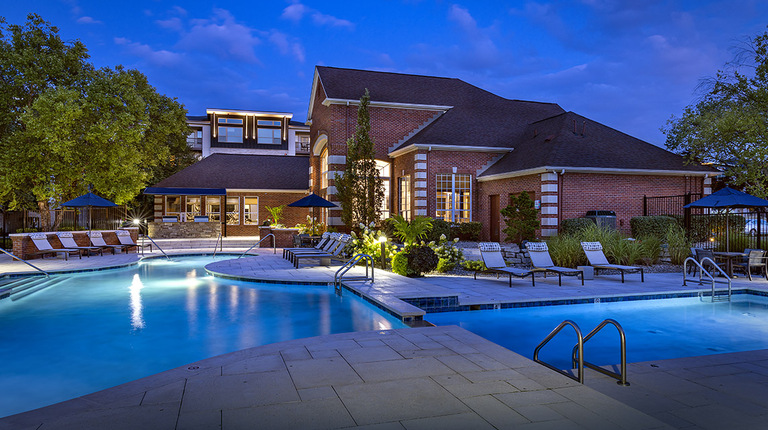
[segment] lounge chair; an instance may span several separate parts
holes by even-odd
[[[478,245],[482,259],[487,269],[481,272],[489,272],[498,274],[504,274],[509,275],[509,286],[512,287],[512,276],[523,278],[530,275],[532,280],[532,285],[535,286],[535,278],[532,271],[513,267],[507,267],[506,263],[503,257],[499,243],[493,242],[483,242]],[[474,280],[478,272],[477,269],[474,274]]]
[[[562,275],[571,276],[576,276],[581,278],[581,284],[584,285],[584,278],[582,270],[563,267],[555,266],[550,256],[546,242],[528,242],[526,245],[532,264],[532,272],[542,272],[546,275],[548,273],[554,273],[558,275],[558,284],[562,286]]]
[[[102,236],[102,233],[97,231],[92,231],[88,233],[88,234],[93,245],[101,248],[105,250],[111,250],[114,255],[116,251],[121,251],[127,248],[126,245],[114,245],[106,244]]]
[[[348,248],[349,243],[351,240],[351,236],[343,233],[338,240],[339,244],[335,248],[333,252],[329,253],[300,253],[292,255],[295,268],[299,268],[300,260],[313,259],[318,259],[321,265],[329,265],[331,260],[338,260],[345,261],[347,258],[342,257],[342,253]]]
[[[768,273],[765,254],[767,253],[764,250],[750,249],[745,262],[733,263],[733,268],[744,270],[751,282],[752,280],[752,270],[756,268],[761,270],[764,277],[768,280]]]
[[[126,254],[130,247],[135,247],[137,254],[139,249],[149,247],[151,253],[152,249],[152,243],[147,243],[137,244],[132,238],[129,231],[125,230],[116,230],[116,235],[121,245],[126,246]],[[142,252],[143,255],[143,249]]]
[[[621,276],[621,282],[624,283],[624,272],[631,273],[639,272],[641,276],[641,282],[644,282],[644,272],[642,267],[611,264],[608,261],[603,252],[603,248],[600,242],[581,242],[582,249],[583,249],[591,266],[595,269],[595,273],[597,276],[599,270],[616,270],[620,272]]]
[[[294,251],[301,251],[312,250],[312,249],[320,251],[327,244],[330,239],[332,233],[325,232],[322,236],[320,241],[316,245],[312,247],[303,247],[283,248],[283,258],[288,259],[288,255]]]
[[[82,257],[81,251],[79,249],[65,248],[53,248],[49,242],[46,233],[34,233],[30,234],[30,238],[38,250],[38,251],[26,254],[40,255],[42,259],[46,255],[51,255],[64,254],[66,261],[69,255],[75,253]]]
[[[74,249],[78,249],[81,251],[81,255],[84,254],[89,257],[93,253],[98,253],[99,255],[103,255],[103,251],[102,248],[95,246],[81,246],[77,244],[75,240],[72,232],[58,232],[57,235],[60,241],[65,248]]]
[[[289,250],[287,254],[287,259],[292,262],[295,262],[295,257],[299,255],[322,254],[334,253],[336,249],[345,245],[340,240],[342,233],[330,233],[326,241],[321,248],[297,248]]]

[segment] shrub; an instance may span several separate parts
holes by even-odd
[[[425,238],[428,232],[432,227],[432,218],[426,217],[416,217],[409,222],[400,215],[396,215],[392,218],[395,231],[394,233],[396,237],[400,239],[407,247],[412,245],[421,239]]]
[[[397,274],[410,277],[416,275],[409,270],[408,259],[408,252],[404,250],[396,254],[395,254],[392,260],[392,271]]]
[[[538,217],[539,210],[535,208],[534,202],[526,191],[522,191],[518,196],[510,196],[510,201],[509,205],[500,211],[506,225],[503,231],[506,236],[505,241],[521,244],[526,240],[534,239],[536,230],[541,226]]]
[[[630,219],[631,232],[632,236],[637,238],[641,237],[645,238],[654,237],[661,239],[665,237],[670,225],[677,222],[675,218],[667,216],[637,216]]]
[[[272,218],[272,224],[276,226],[280,226],[280,220],[282,219],[284,210],[287,205],[282,205],[274,207],[264,205],[265,209],[269,212]]]
[[[462,268],[466,270],[475,271],[482,271],[486,270],[486,267],[483,261],[477,260],[464,260],[461,264]]]
[[[667,231],[666,238],[670,259],[672,264],[681,265],[690,254],[690,243],[686,237],[684,229],[676,224],[674,225],[670,225]]]
[[[40,229],[38,228],[21,228],[16,230],[16,233],[29,233],[40,232]]]
[[[587,218],[572,218],[563,220],[561,227],[561,234],[570,235],[574,235],[579,233],[583,229],[588,228],[591,226],[595,226],[594,222]]]
[[[661,254],[663,242],[665,242],[660,238],[652,236],[648,237],[645,237],[640,240],[641,256],[643,264],[650,265],[655,264],[658,260]]]
[[[451,223],[442,219],[432,219],[432,229],[428,233],[425,240],[432,241],[438,241],[441,236],[445,236],[447,238],[452,238],[452,233]]]
[[[563,267],[575,267],[579,265],[584,265],[587,263],[586,256],[583,251],[578,237],[573,235],[559,235],[552,238],[547,242],[550,254],[555,265]],[[595,224],[590,222],[593,226]]]
[[[436,270],[441,273],[446,273],[451,271],[456,267],[456,263],[448,259],[440,258],[438,262]]]
[[[480,235],[482,230],[482,223],[478,222],[465,222],[461,223],[457,223],[452,225],[450,230],[452,238],[458,238],[462,240],[466,240],[475,241],[479,240]]]
[[[351,233],[352,239],[350,244],[351,250],[351,255],[353,255],[361,253],[369,255],[374,258],[374,261],[379,262],[381,261],[381,250],[382,246],[378,238],[382,236],[381,231],[377,231],[361,225],[361,231],[359,234],[352,231]],[[394,254],[396,250],[394,244],[388,241],[384,244],[385,254],[385,259]]]
[[[463,258],[463,251],[454,245],[458,241],[458,237],[452,241],[447,240],[446,236],[442,235],[436,243],[430,241],[430,245],[435,252],[441,262],[444,261],[443,266],[449,268],[446,270],[440,270],[440,263],[438,263],[438,271],[443,272],[443,273],[452,270]]]
[[[405,248],[405,249],[394,256],[392,266],[394,272],[401,275],[411,277],[420,277],[422,273],[434,271],[436,269],[439,259],[433,250],[427,244],[423,244]]]

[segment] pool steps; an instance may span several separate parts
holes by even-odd
[[[38,277],[31,278],[15,279],[0,285],[0,300],[9,298],[14,301],[44,289],[61,283],[70,278],[68,277],[54,277],[50,278]]]

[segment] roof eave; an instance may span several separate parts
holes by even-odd
[[[549,172],[556,173],[581,173],[631,175],[681,176],[690,176],[713,177],[719,175],[719,172],[705,171],[669,170],[647,169],[631,169],[609,168],[583,167],[551,166],[539,167],[478,177],[478,182],[483,182],[524,176]]]
[[[393,158],[415,151],[423,149],[430,151],[443,151],[466,152],[495,153],[504,153],[513,151],[514,148],[506,147],[488,147],[470,146],[454,145],[432,144],[412,144],[390,152],[387,154]]]
[[[421,110],[444,111],[452,108],[454,106],[442,105],[418,104],[395,102],[389,102],[373,101],[370,102],[370,107],[394,108],[405,109]],[[333,104],[346,105],[359,105],[361,100],[353,99],[326,98],[322,103],[326,106],[329,106]]]

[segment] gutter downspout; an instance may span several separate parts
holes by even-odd
[[[563,169],[558,176],[558,207],[557,205],[558,211],[557,210],[558,216],[557,215],[558,224],[558,234],[561,230],[563,212],[562,209],[563,203],[562,198],[563,194],[562,190],[563,184],[563,177],[565,173],[565,169]]]

